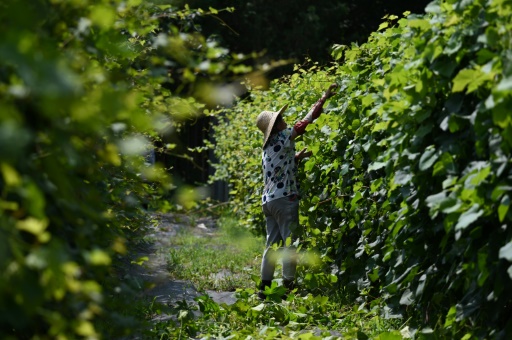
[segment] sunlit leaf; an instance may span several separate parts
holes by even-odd
[[[498,84],[496,88],[497,91],[508,91],[512,90],[512,76],[504,78]]]
[[[84,320],[80,320],[77,325],[76,328],[76,333],[82,336],[87,337],[94,337],[96,334],[93,324],[91,322]]]
[[[384,332],[375,337],[375,339],[384,340],[401,340],[402,338],[402,336],[400,332],[398,331],[393,331],[389,332]]]
[[[375,162],[369,165],[371,166],[368,167],[368,171],[377,170],[382,168],[386,166],[387,163],[385,162]]]
[[[97,24],[103,28],[107,28],[112,25],[116,17],[115,11],[112,7],[103,5],[97,5],[91,8],[91,12],[89,17],[93,23]]]
[[[21,230],[23,230],[33,234],[37,236],[42,235],[48,226],[49,223],[47,219],[42,220],[31,217],[29,217],[24,220],[20,220],[16,223],[16,227]]]
[[[480,208],[477,204],[475,204],[469,209],[460,215],[457,223],[455,227],[455,230],[465,229],[466,228],[471,224],[476,221],[479,217],[483,215],[484,211],[484,210]]]
[[[430,168],[438,158],[439,157],[439,153],[435,148],[434,146],[429,146],[424,152],[420,158],[419,162],[419,166],[420,170],[424,171]]]
[[[512,242],[509,242],[499,250],[499,258],[502,258],[507,260],[510,262],[512,262]]]
[[[138,258],[134,261],[131,262],[138,265],[142,265],[146,262],[149,261],[149,257],[145,256],[143,256]]]
[[[490,79],[490,76],[478,69],[462,69],[456,76],[453,80],[453,85],[452,92],[462,92],[467,86],[467,93],[473,92],[475,90],[482,84],[486,81]]]
[[[389,25],[389,23],[388,22],[384,22],[380,24],[378,28],[378,30],[382,30],[388,27]]]
[[[498,215],[500,222],[503,222],[506,216],[510,206],[510,200],[508,195],[504,195],[498,207]]]
[[[251,310],[260,311],[264,310],[265,306],[265,304],[263,303],[260,304],[254,307],[251,308],[253,309]]]
[[[86,254],[86,257],[89,262],[93,265],[110,265],[111,261],[111,259],[109,255],[104,251],[99,249],[94,249]]]
[[[414,297],[413,292],[409,290],[405,290],[400,299],[400,304],[405,305],[409,305],[413,303],[414,301]]]
[[[21,182],[21,178],[17,171],[10,165],[7,163],[1,163],[0,166],[1,171],[6,185],[9,186],[16,186],[20,184]]]

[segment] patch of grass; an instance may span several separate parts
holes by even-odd
[[[172,239],[167,262],[168,270],[173,278],[191,281],[199,291],[207,289],[211,290],[234,291],[238,288],[248,288],[254,285],[253,276],[258,275],[264,242],[262,239],[256,238],[247,231],[237,226],[235,221],[224,217],[219,222],[219,229],[213,233],[199,232],[185,227]]]

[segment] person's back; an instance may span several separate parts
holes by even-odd
[[[313,106],[304,119],[296,123],[292,128],[288,128],[286,123],[282,117],[282,113],[286,110],[287,104],[277,112],[269,111],[262,111],[258,117],[256,124],[264,135],[262,158],[262,168],[264,180],[264,186],[262,196],[262,208],[266,221],[266,248],[263,255],[261,269],[261,280],[258,296],[262,299],[266,299],[265,287],[270,287],[273,279],[277,258],[274,253],[275,244],[284,251],[282,273],[284,286],[290,291],[294,286],[296,267],[296,252],[293,245],[297,239],[299,224],[299,208],[300,188],[297,179],[297,164],[299,160],[310,155],[305,149],[296,154],[295,147],[295,137],[305,133],[307,125],[311,123],[321,114],[323,105],[327,99],[335,94],[330,91],[335,88],[337,84],[332,84],[323,96]]]
[[[262,198],[262,204],[278,198],[299,194],[299,187],[296,179],[297,173],[297,166],[295,162],[295,142],[291,140],[292,128],[287,128],[270,136],[268,144],[262,153],[262,162],[264,181],[264,186]]]

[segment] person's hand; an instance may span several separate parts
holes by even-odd
[[[335,95],[337,93],[332,91],[337,88],[338,85],[336,83],[332,83],[327,90],[325,94],[327,98],[329,98]]]
[[[307,151],[307,148],[305,148],[303,149],[295,155],[296,160],[301,160],[305,158],[309,157],[313,154],[312,153],[311,151]]]

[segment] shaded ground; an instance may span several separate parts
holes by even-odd
[[[184,215],[170,214],[159,214],[153,216],[155,223],[150,227],[150,231],[147,235],[147,245],[132,256],[134,260],[147,258],[142,265],[132,264],[130,268],[130,275],[142,283],[141,298],[171,307],[178,302],[184,300],[189,304],[195,304],[194,299],[202,294],[188,281],[172,279],[167,268],[167,262],[169,254],[169,249],[173,246],[171,241],[181,229],[187,228],[199,237],[210,236],[218,230],[215,220],[209,217],[205,218],[192,219]],[[236,300],[233,292],[205,291],[215,302],[220,303],[233,304]],[[164,321],[172,317],[170,309],[163,308],[161,314],[153,316],[153,322]],[[229,273],[220,273],[217,275],[229,275]]]

